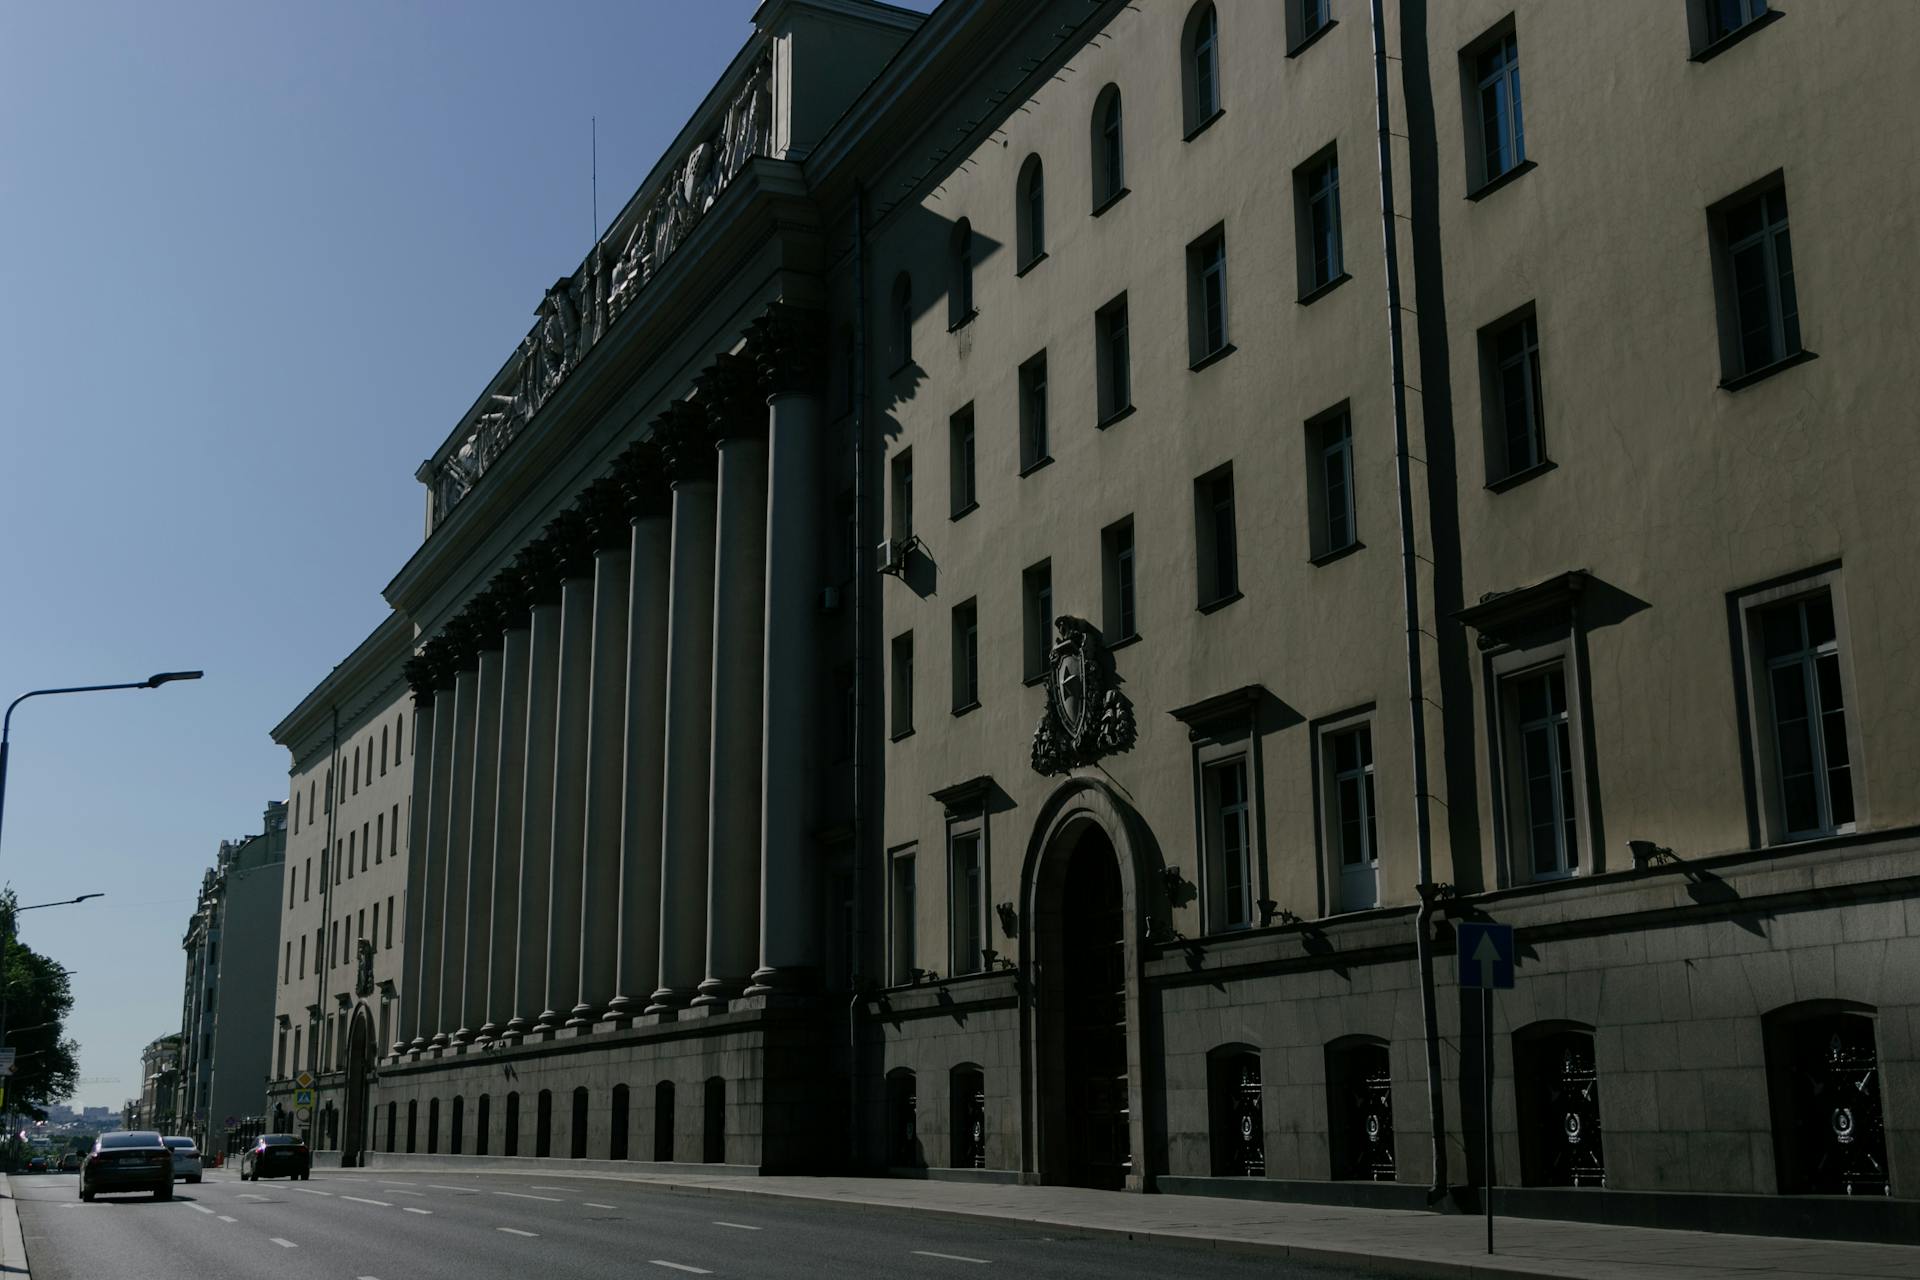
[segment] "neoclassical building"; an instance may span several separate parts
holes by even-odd
[[[544,295],[537,325],[422,466],[429,530],[385,592],[413,634],[399,1014],[348,1150],[841,1169],[1403,1205],[1471,1205],[1489,1174],[1506,1211],[1872,1236],[1911,1229],[1920,1197],[1920,857],[1913,682],[1899,662],[1914,615],[1913,307],[1913,190],[1857,122],[1903,137],[1920,62],[1920,14],[1855,2],[1811,14],[1744,0],[1593,6],[1404,0],[948,0],[924,18],[865,0],[769,0],[747,44],[603,238]],[[1461,920],[1516,928],[1515,982],[1484,1010],[1454,951]]]

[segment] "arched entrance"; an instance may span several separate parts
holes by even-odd
[[[340,1144],[342,1167],[355,1167],[364,1163],[364,1155],[368,1147],[368,1128],[371,1115],[371,1087],[374,1079],[375,1039],[373,1019],[366,1005],[359,1004],[349,1022],[346,1062],[345,1126]]]

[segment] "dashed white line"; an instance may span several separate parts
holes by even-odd
[[[252,1193],[238,1193],[237,1198],[255,1202],[266,1202],[270,1197]]]
[[[520,1198],[538,1201],[557,1203],[562,1202],[558,1197],[537,1195],[507,1191],[495,1191],[494,1194],[505,1197]]]
[[[612,1210],[618,1208],[615,1205],[592,1202],[583,1202],[585,1207],[589,1207],[599,1209]]]
[[[716,1221],[711,1224],[714,1225],[736,1229],[755,1231],[761,1230],[761,1227],[725,1221]]]
[[[442,1184],[423,1184],[430,1188],[462,1193],[477,1193],[479,1189],[465,1187],[441,1185]]]
[[[287,1239],[275,1237],[271,1238],[271,1242],[283,1248],[291,1249],[299,1247],[295,1243]]]
[[[225,1215],[217,1215],[220,1221],[231,1223],[236,1223],[237,1219],[231,1216]]]
[[[914,1250],[913,1253],[920,1256],[985,1265],[989,1265],[989,1260],[977,1258],[930,1251]]]
[[[340,1198],[347,1201],[382,1207],[393,1207],[391,1203],[374,1199],[347,1195],[342,1194]]]
[[[422,1215],[431,1215],[434,1211],[410,1206],[402,1206],[404,1211]]]
[[[214,1213],[212,1209],[196,1203],[190,1203],[187,1207],[193,1210],[210,1215]]]
[[[536,1191],[555,1191],[568,1192],[574,1190],[574,1188],[566,1188],[551,1186],[531,1185],[530,1189]]]
[[[654,1265],[694,1274],[713,1274],[709,1270],[697,1267],[664,1260],[649,1260]]]
[[[505,1233],[528,1238],[538,1238],[538,1233],[509,1227],[496,1227],[496,1230]]]
[[[302,1187],[290,1187],[289,1190],[297,1191],[308,1194],[312,1194],[324,1196],[331,1196],[333,1193],[322,1190],[313,1189]]]
[[[396,1189],[391,1193],[410,1196],[418,1198],[426,1198],[422,1192]]]

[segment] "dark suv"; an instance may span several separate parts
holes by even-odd
[[[172,1199],[174,1183],[172,1155],[156,1131],[124,1131],[104,1134],[99,1137],[81,1167],[79,1183],[80,1199],[91,1202],[100,1193],[150,1190],[158,1201]]]
[[[243,1180],[282,1176],[304,1180],[311,1176],[311,1150],[296,1134],[265,1134],[242,1154],[240,1173]]]

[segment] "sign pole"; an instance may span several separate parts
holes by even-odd
[[[1490,1256],[1494,1251],[1494,1213],[1491,1195],[1494,1175],[1492,1137],[1493,1132],[1492,1115],[1494,1069],[1492,1015],[1493,992],[1491,986],[1482,988],[1482,1012],[1484,1043],[1483,1056],[1483,1171],[1487,1250]]]

